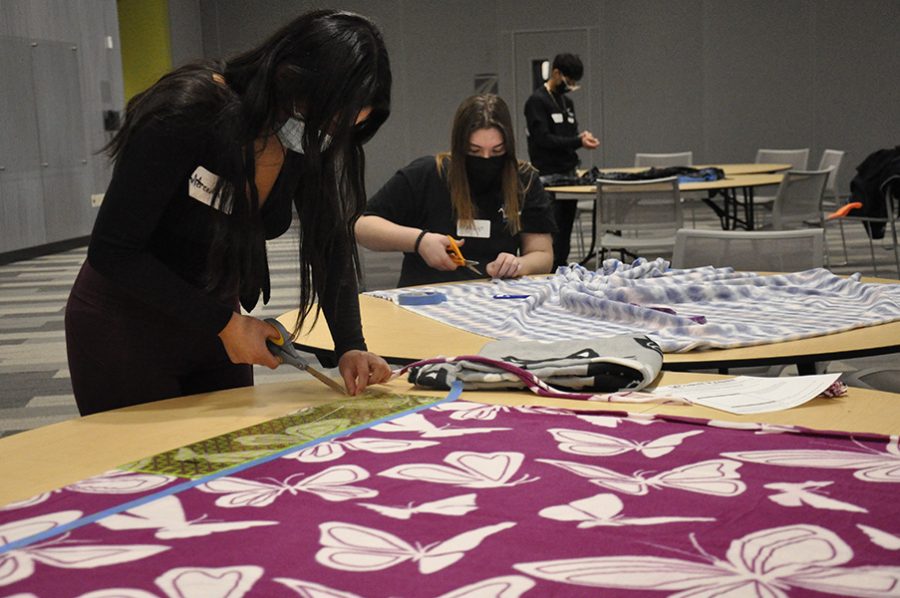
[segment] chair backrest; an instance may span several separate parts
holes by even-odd
[[[825,196],[832,199],[838,199],[840,195],[837,182],[838,172],[844,156],[845,152],[837,150],[825,149],[819,163],[818,170],[824,170],[832,166],[833,169],[827,181],[825,189]]]
[[[682,166],[693,166],[693,151],[669,153],[636,153],[634,165],[637,167],[659,167]]]
[[[822,206],[825,184],[833,169],[829,168],[824,170],[809,171],[799,170],[789,170],[784,176],[775,197],[772,214],[774,229],[779,230],[803,226],[804,221],[822,222]]]
[[[799,170],[808,170],[809,147],[800,149],[758,149],[755,163],[791,164],[792,169]]]
[[[897,209],[900,204],[900,178],[900,174],[895,174],[886,178],[881,184],[881,190],[886,202],[886,217],[889,222],[900,218],[900,210]]]
[[[675,231],[683,225],[683,216],[677,177],[637,181],[597,180],[598,207],[597,214],[597,234],[601,235],[605,232],[646,232],[656,236],[668,235],[673,238]]]
[[[787,272],[800,271],[824,266],[824,229],[805,229],[782,231],[734,231],[683,229],[677,231],[672,262],[672,268],[689,268],[707,266],[724,267],[731,266],[737,270]]]

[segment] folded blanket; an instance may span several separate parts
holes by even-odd
[[[463,356],[455,358],[441,358],[413,364],[409,369],[409,381],[420,387],[447,389],[456,381],[461,382],[464,389],[502,389],[531,387],[536,379],[549,386],[581,392],[614,392],[624,390],[638,390],[650,384],[662,369],[662,354],[656,343],[644,336],[621,335],[607,338],[578,339],[552,342],[503,340],[486,343],[477,356]]]

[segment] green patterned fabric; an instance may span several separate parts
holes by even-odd
[[[363,396],[304,408],[298,412],[204,440],[121,466],[126,471],[171,475],[186,478],[198,478],[293,447],[412,409],[438,402],[444,398],[368,391]]]

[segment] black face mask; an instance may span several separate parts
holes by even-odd
[[[470,188],[473,194],[477,194],[492,190],[500,187],[501,176],[507,157],[503,155],[487,158],[483,158],[479,156],[466,155],[466,168],[467,176]]]
[[[566,82],[564,79],[556,86],[555,92],[562,94],[566,94],[573,90]]]

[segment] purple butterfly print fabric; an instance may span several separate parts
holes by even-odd
[[[841,435],[781,426],[751,425],[598,412],[502,407],[457,400],[397,418],[229,475],[209,478],[186,490],[168,494],[182,479],[127,478],[149,474],[113,473],[0,510],[0,543],[15,548],[0,552],[0,595],[129,597],[170,596],[460,596],[709,595],[783,596],[795,594],[890,596],[900,593],[900,450],[897,437]],[[146,501],[55,535],[53,531],[138,496]],[[125,486],[141,488],[131,495],[107,491]]]

